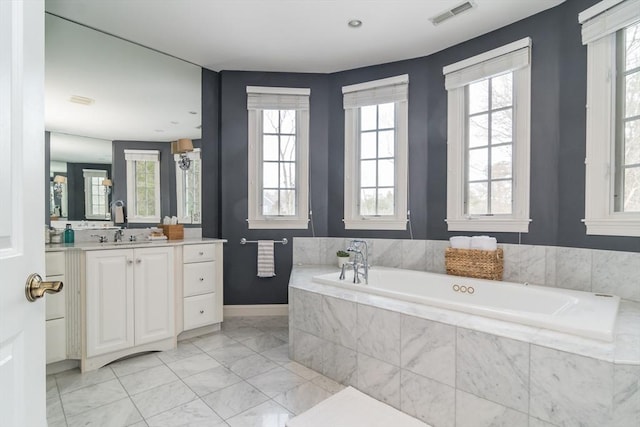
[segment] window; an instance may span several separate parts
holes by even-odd
[[[125,150],[125,156],[127,171],[127,199],[128,203],[127,212],[127,218],[128,222],[137,223],[159,223],[160,219],[160,158],[159,151],[155,150]]]
[[[447,222],[449,231],[515,232],[527,232],[529,225],[530,124],[530,39],[526,38],[502,47],[444,67],[445,83],[448,93]]]
[[[394,77],[343,87],[345,116],[345,212],[344,221],[346,229],[378,229],[399,230],[406,229],[407,216],[408,124],[408,75]]]
[[[83,169],[85,200],[85,219],[105,220],[110,218],[108,202],[108,194],[102,182],[107,178],[107,171],[103,170],[95,170]]]
[[[247,91],[249,152],[248,223],[250,229],[308,229],[308,156],[309,134],[309,89],[261,87],[248,86]]]
[[[631,236],[640,236],[640,0],[615,0],[599,3],[579,14],[579,20],[582,25],[582,38],[587,47],[587,115],[585,221],[587,234]]]
[[[176,162],[176,181],[177,203],[177,209],[178,221],[183,224],[201,224],[201,164],[200,149],[196,148],[191,152],[185,153],[191,161],[190,167],[186,170],[181,169]],[[175,154],[173,159],[177,162],[180,158],[180,154]]]

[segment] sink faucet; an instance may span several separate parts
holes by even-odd
[[[351,252],[355,254],[353,262],[354,274],[354,278],[353,283],[360,284],[360,276],[364,277],[365,284],[368,284],[368,272],[369,268],[368,261],[368,249],[367,242],[363,240],[351,240],[347,248],[347,252]],[[358,271],[361,266],[363,268],[363,272]]]
[[[114,242],[122,242],[122,239],[124,235],[124,231],[123,229],[119,229],[115,231],[114,240]]]

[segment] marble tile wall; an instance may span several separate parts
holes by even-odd
[[[640,276],[637,272],[640,265],[640,253],[546,246],[502,244],[505,258],[504,271],[504,280],[514,282],[527,282],[532,284],[585,291],[615,294],[622,298],[640,302]],[[385,239],[364,239],[368,241],[370,265],[377,266],[396,267],[417,270],[445,273],[444,252],[449,245],[449,241]],[[336,264],[335,251],[346,248],[350,239],[338,238],[303,238],[295,237],[294,241],[295,249],[293,259],[293,264]]]
[[[295,361],[313,369],[338,382],[350,385],[435,427],[486,427],[490,426],[533,427],[582,426],[587,427],[633,427],[640,421],[640,366],[610,363],[525,342],[451,325],[290,287],[290,352]]]

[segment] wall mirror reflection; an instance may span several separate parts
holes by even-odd
[[[201,135],[201,71],[200,67],[127,41],[69,21],[51,14],[45,15],[45,126],[50,135],[47,216],[51,221],[111,221],[110,209],[115,188],[117,194],[126,194],[126,176],[113,176],[113,141],[160,142],[168,143],[182,138],[199,139]]]

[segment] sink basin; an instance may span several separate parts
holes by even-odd
[[[109,246],[118,246],[128,245],[149,244],[154,242],[150,240],[145,240],[131,241],[125,240],[127,241],[111,242],[106,242],[100,243],[100,245]]]

